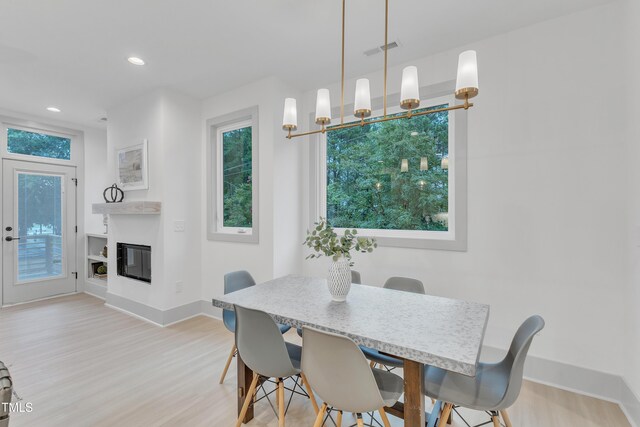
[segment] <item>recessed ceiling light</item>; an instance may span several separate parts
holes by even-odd
[[[51,112],[60,113],[61,111],[62,110],[57,107],[53,106],[50,106],[46,108],[46,109]]]
[[[128,62],[134,65],[140,66],[145,65],[145,61],[143,59],[136,57],[130,57],[126,59],[128,60]]]

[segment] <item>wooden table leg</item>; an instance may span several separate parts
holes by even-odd
[[[253,378],[253,371],[245,365],[238,352],[237,359],[237,412],[239,417],[245,399],[246,393],[249,389]],[[254,415],[253,402],[249,407],[243,420],[243,423],[247,423],[253,419]]]
[[[423,389],[423,380],[424,364],[405,359],[403,368],[404,384],[404,427],[425,427],[425,409]]]

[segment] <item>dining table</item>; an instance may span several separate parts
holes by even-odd
[[[487,304],[429,295],[417,294],[362,284],[353,284],[345,302],[333,301],[327,287],[326,279],[296,275],[288,275],[212,299],[213,306],[231,311],[237,305],[266,312],[278,323],[298,327],[307,326],[348,337],[359,345],[372,348],[403,361],[404,398],[393,406],[385,409],[390,414],[403,419],[405,427],[421,427],[434,425],[439,414],[439,401],[430,412],[426,412],[423,379],[425,366],[432,366],[469,376],[475,375],[490,310]],[[237,406],[239,414],[254,373],[244,363],[238,353],[237,364]],[[243,422],[249,422],[253,417],[253,404],[247,412]]]

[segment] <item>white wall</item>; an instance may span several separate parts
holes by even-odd
[[[208,99],[203,102],[202,127],[201,167],[206,171],[206,120],[258,105],[259,122],[259,163],[259,240],[257,244],[211,241],[206,239],[206,203],[202,204],[202,276],[203,280],[202,299],[208,301],[214,296],[223,293],[223,274],[236,270],[248,270],[259,283],[278,276],[299,271],[300,265],[295,255],[300,243],[300,225],[301,212],[299,175],[300,141],[287,141],[281,129],[281,113],[285,97],[297,95],[295,91],[274,78],[268,78]],[[206,201],[206,173],[202,173],[201,200]]]
[[[100,203],[104,202],[103,195],[103,190],[114,182],[109,182],[109,175],[107,172],[107,137],[106,130],[102,129],[87,129],[84,133],[84,140],[85,150],[84,154],[85,162],[84,192],[85,194],[84,211],[85,231],[88,233],[104,233],[103,219],[102,215],[93,214],[91,208],[92,203]],[[79,207],[79,211],[82,212],[82,207]]]
[[[114,215],[110,217],[109,233],[110,265],[115,266],[116,242],[137,243],[152,246],[152,283],[148,284],[111,274],[108,283],[108,292],[160,310],[165,310],[195,301],[200,300],[200,248],[198,237],[200,233],[200,177],[199,158],[200,136],[200,101],[168,90],[157,90],[108,111],[108,168],[109,182],[115,182],[115,155],[117,149],[137,144],[148,139],[149,190],[125,191],[125,200],[146,200],[162,202],[162,213],[158,216]],[[185,221],[185,232],[174,232],[174,224],[176,220]],[[182,291],[178,292],[176,282],[182,282]]]
[[[170,308],[199,300],[201,295],[201,267],[200,236],[206,232],[201,229],[200,219],[201,207],[206,204],[200,197],[201,188],[200,147],[200,125],[201,101],[173,92],[165,91],[163,95],[162,128],[164,163],[160,171],[164,176],[163,204],[164,232],[164,252],[163,263],[166,283],[164,301],[165,308]],[[185,232],[175,232],[175,221],[184,221]],[[182,292],[176,289],[176,282],[182,282]]]
[[[381,247],[372,254],[354,258],[365,283],[381,285],[388,276],[402,275],[420,278],[432,294],[490,303],[491,313],[485,344],[505,349],[518,325],[530,314],[542,314],[548,326],[531,348],[532,355],[601,371],[622,374],[623,353],[614,350],[624,345],[620,330],[623,320],[627,237],[626,216],[619,208],[626,205],[625,170],[616,159],[625,157],[624,120],[617,107],[624,103],[625,82],[619,77],[625,55],[619,23],[622,17],[619,5],[613,4],[529,27],[412,62],[419,67],[421,86],[455,79],[458,53],[470,47],[478,51],[481,93],[468,113],[468,252],[454,252]],[[326,263],[306,260],[303,265],[306,274],[325,275]],[[399,90],[402,67],[393,67],[389,74],[390,93]],[[373,97],[382,95],[382,72],[370,74]],[[355,81],[348,81],[346,99],[351,99]],[[313,106],[314,91],[305,96],[306,105]],[[340,94],[337,83],[330,87],[333,94]]]
[[[158,309],[164,309],[164,268],[157,268],[164,263],[163,251],[164,245],[163,215],[155,216],[111,215],[109,219],[109,264],[112,270],[108,282],[108,292]],[[148,175],[149,189],[125,192],[124,201],[140,200],[163,201],[163,191],[164,175],[162,171],[164,157],[162,147],[162,95],[161,91],[155,91],[125,104],[108,110],[108,149],[107,153],[109,182],[117,182],[116,171],[116,153],[118,149],[141,143],[146,138],[148,142]],[[116,243],[118,242],[148,245],[152,247],[152,283],[148,284],[115,275],[116,259]]]
[[[640,342],[640,170],[638,166],[640,162],[640,120],[640,106],[637,101],[640,97],[640,82],[638,78],[640,71],[640,49],[638,49],[638,40],[640,40],[640,3],[636,1],[624,1],[625,9],[626,49],[629,59],[629,64],[625,69],[626,81],[630,86],[626,89],[630,90],[627,105],[627,114],[628,126],[626,162],[622,162],[628,170],[628,225],[629,277],[626,295],[626,310],[627,316],[625,320],[626,334],[625,348],[627,357],[625,361],[625,377],[631,389],[635,392],[636,398],[640,400]],[[635,407],[638,417],[640,417],[640,407]]]

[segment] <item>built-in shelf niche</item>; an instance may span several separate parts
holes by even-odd
[[[86,280],[90,283],[106,287],[108,282],[109,268],[107,264],[108,259],[101,254],[108,242],[107,235],[96,234],[88,233],[86,236],[86,253],[87,275]],[[95,275],[93,265],[103,265],[107,265],[107,274],[108,275],[102,276]]]

